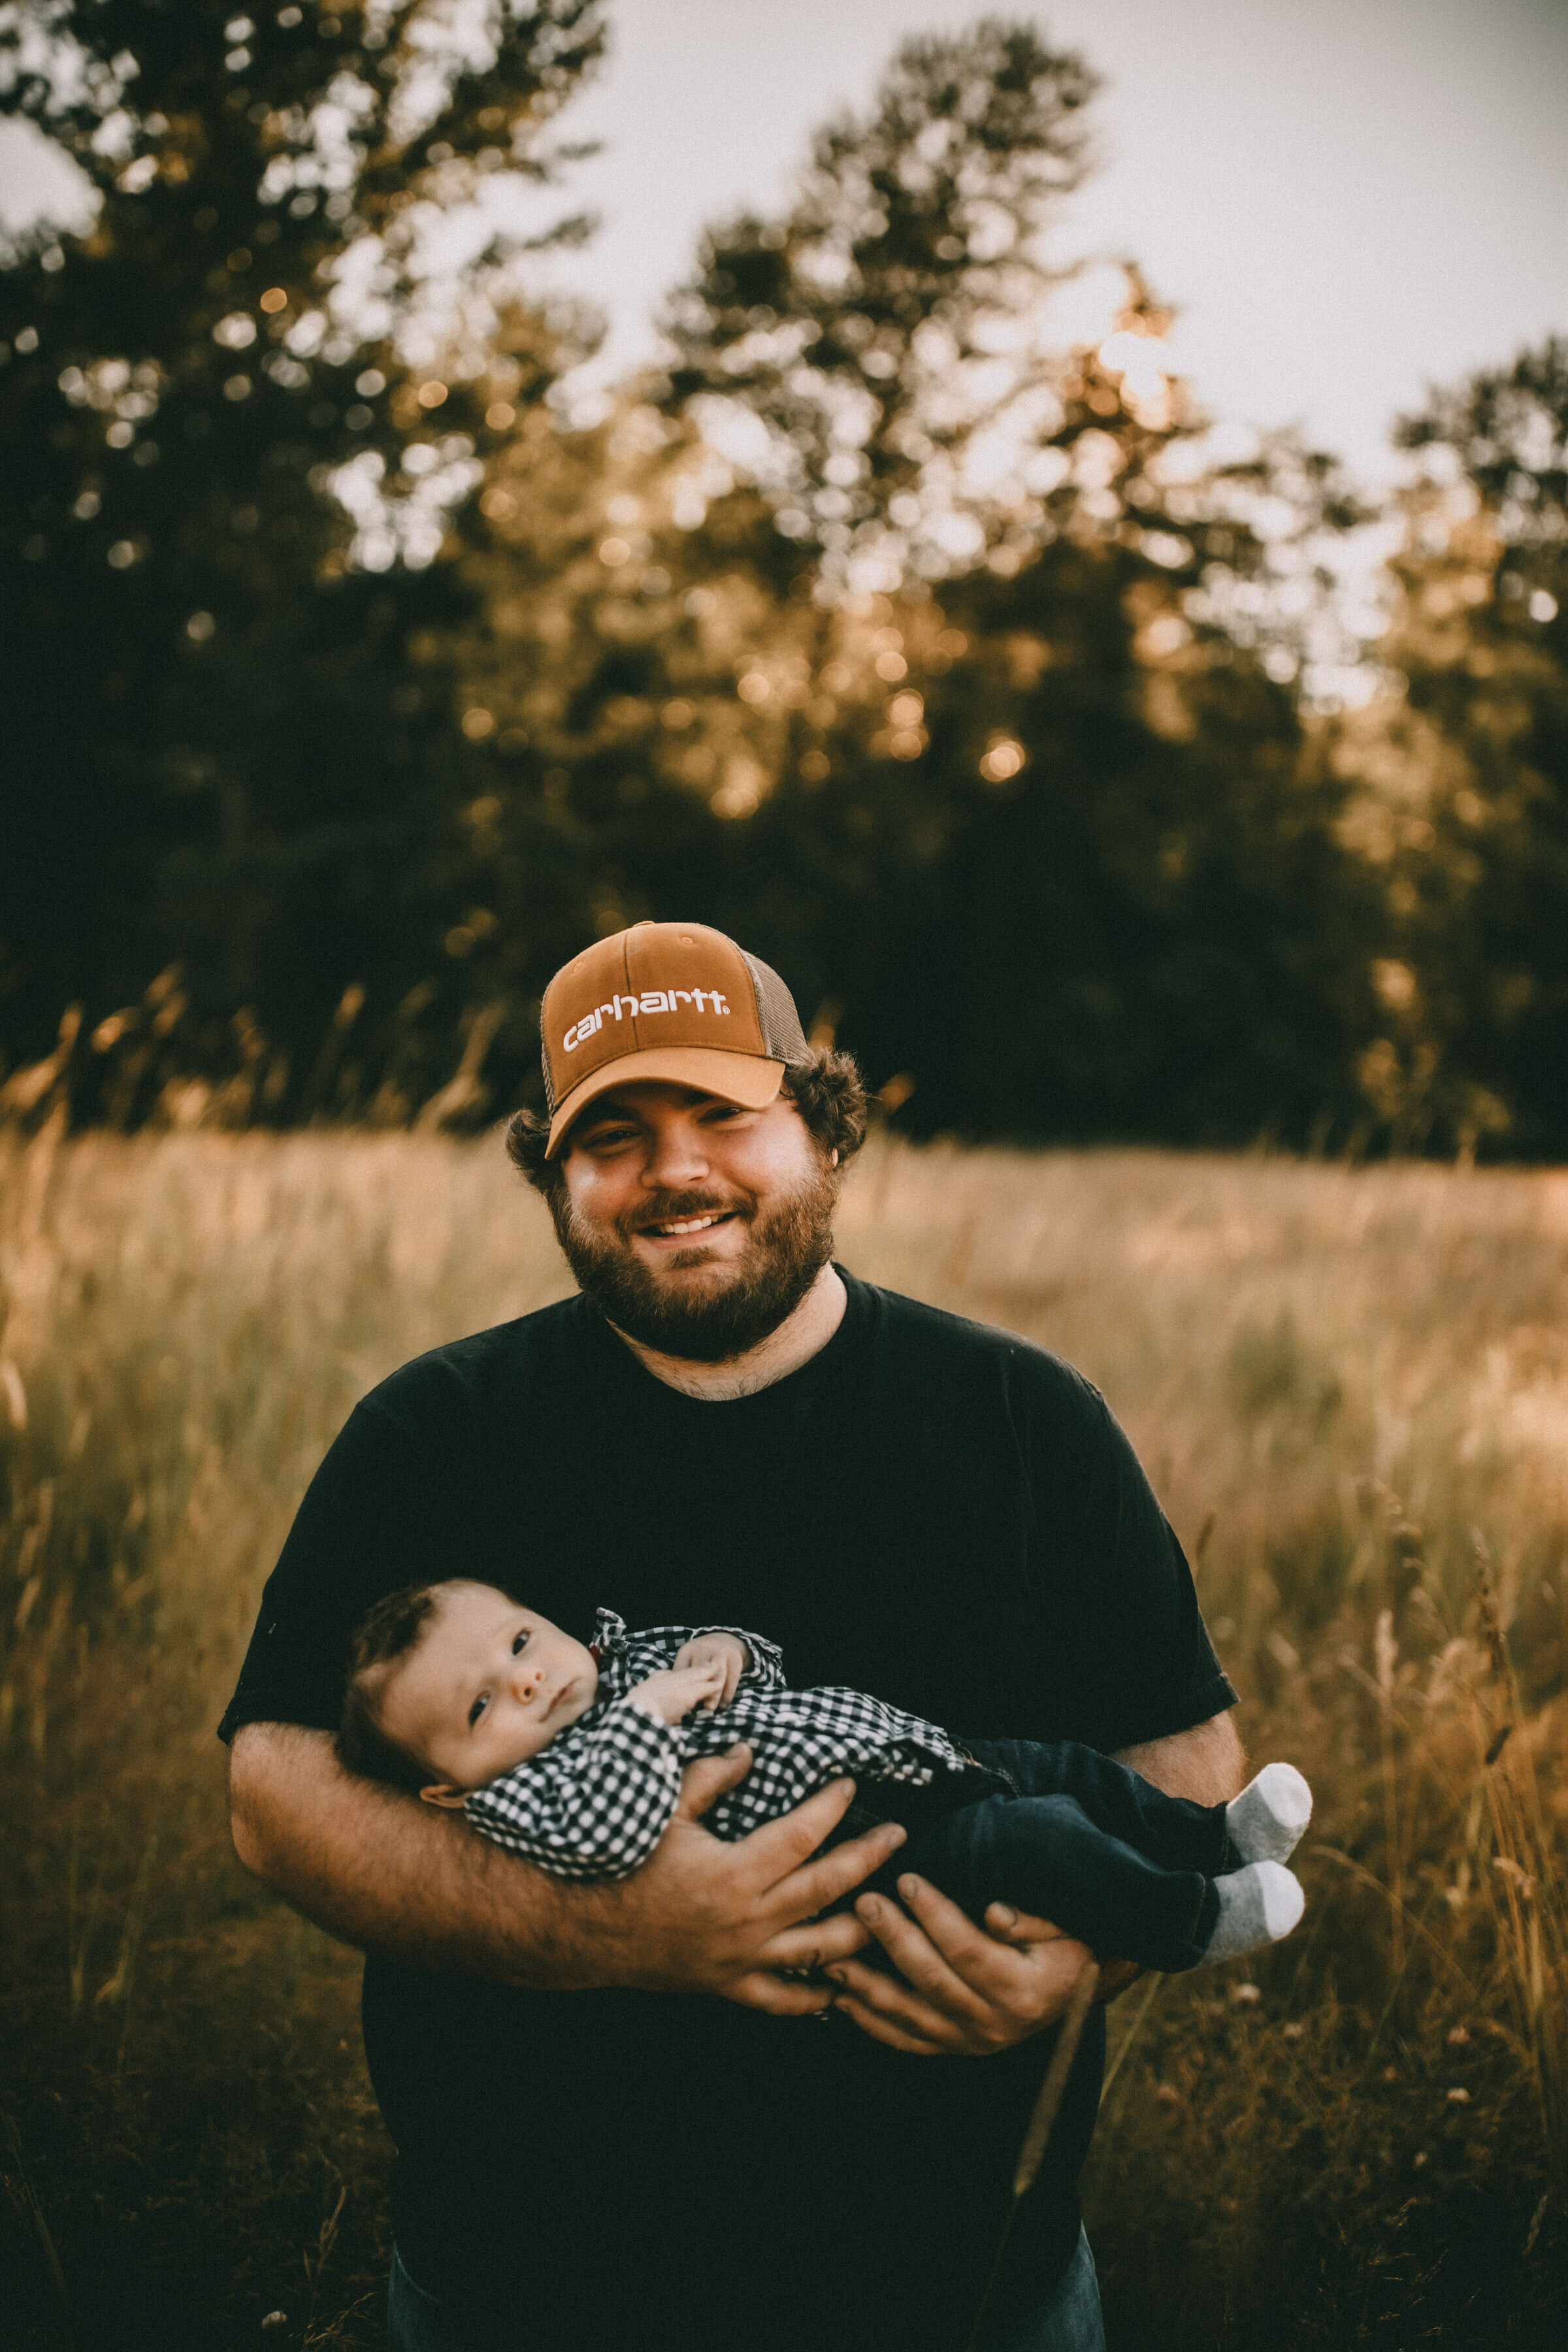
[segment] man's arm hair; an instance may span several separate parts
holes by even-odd
[[[1114,1759],[1166,1793],[1207,1805],[1226,1802],[1241,1790],[1246,1769],[1246,1754],[1231,1712],[1227,1711],[1173,1734],[1117,1751]]]
[[[245,1868],[274,1887],[290,1905],[344,1942],[430,1969],[452,1969],[542,1986],[588,1981],[574,1973],[569,1918],[555,1918],[555,1883],[473,1834],[460,1817],[342,1768],[327,1733],[290,1725],[256,1722],[237,1733],[228,1762],[231,1821],[235,1849]]]
[[[812,1859],[848,1804],[852,1784],[838,1782],[734,1844],[715,1840],[696,1817],[750,1768],[745,1750],[688,1767],[680,1806],[653,1858],[629,1879],[612,1885],[566,1885],[473,1834],[459,1816],[342,1770],[328,1733],[280,1723],[251,1723],[235,1735],[229,1775],[233,1837],[239,1861],[303,1914],[344,1942],[425,1968],[476,1975],[533,1989],[573,1990],[606,1986],[708,1991],[783,2014],[825,2007],[827,1989],[781,1979],[776,1970],[808,1970],[856,1949],[868,1939],[852,1914],[816,1917],[893,1853],[904,1833],[889,1824]]]
[[[1168,1794],[1207,1805],[1226,1802],[1241,1790],[1246,1769],[1246,1754],[1231,1712],[1227,1711],[1174,1733],[1118,1751],[1113,1759]],[[1102,2004],[1119,1997],[1143,1971],[1133,1962],[1108,1958],[1102,1966],[1097,2001]]]

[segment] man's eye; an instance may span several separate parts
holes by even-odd
[[[482,1694],[476,1697],[468,1712],[468,1722],[470,1728],[475,1727],[488,1705],[488,1694]]]
[[[511,1647],[513,1656],[520,1654],[526,1645],[530,1638],[530,1631],[525,1629],[519,1632],[514,1638]]]

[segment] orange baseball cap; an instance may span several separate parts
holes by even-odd
[[[546,1157],[556,1156],[572,1124],[595,1097],[617,1085],[635,1080],[659,1080],[691,1087],[749,1108],[763,1109],[777,1097],[786,1066],[810,1058],[793,997],[777,973],[720,931],[698,923],[647,920],[597,942],[556,973],[545,990],[541,1014],[542,1066],[551,1121]]]

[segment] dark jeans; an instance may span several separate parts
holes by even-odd
[[[1126,1768],[1080,1743],[999,1740],[966,1744],[980,1770],[924,1790],[886,1781],[864,1781],[833,1843],[882,1820],[900,1820],[910,1829],[909,1842],[867,1885],[891,1893],[904,1870],[927,1878],[978,1920],[989,1902],[1000,1900],[1047,1918],[1089,1945],[1100,1958],[1124,1958],[1165,1973],[1190,1968],[1201,1958],[1217,1917],[1218,1899],[1211,1881],[1240,1860],[1229,1846],[1224,1805],[1207,1807],[1166,1795]]]
[[[985,2337],[981,2352],[1105,2352],[1096,2273],[1087,2237],[1082,2234],[1067,2273],[1041,2305],[997,2336]],[[500,2341],[492,2329],[468,2332],[408,2273],[395,2248],[388,2297],[387,2352],[528,2352],[526,2334]],[[613,2347],[594,2347],[594,2352],[613,2352]],[[738,2329],[737,2345],[744,2343]]]

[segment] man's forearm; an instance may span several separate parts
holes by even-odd
[[[241,1862],[295,1907],[344,1942],[429,1969],[456,1970],[541,1988],[573,1989],[605,1979],[592,1971],[573,1926],[592,1906],[576,1888],[568,1901],[559,1883],[474,1835],[458,1817],[342,1771],[325,1733],[281,1724],[252,1724],[238,1731],[231,1752],[229,1779],[234,1842]]]
[[[1232,1715],[1227,1712],[1175,1734],[1118,1751],[1114,1759],[1167,1794],[1207,1805],[1227,1802],[1241,1789],[1246,1765],[1245,1752]],[[1104,1961],[1096,2001],[1102,2005],[1116,1999],[1143,1973],[1137,1964],[1121,1958]]]
[[[1166,1793],[1209,1806],[1227,1801],[1240,1790],[1246,1768],[1245,1752],[1232,1716],[1228,1711],[1177,1733],[1119,1751],[1114,1759]]]
[[[847,1892],[887,1860],[905,1833],[890,1823],[817,1854],[844,1813],[853,1784],[837,1781],[733,1844],[711,1837],[699,1817],[751,1769],[745,1748],[687,1766],[676,1815],[649,1861],[617,1882],[563,1882],[473,1833],[459,1817],[342,1772],[326,1734],[279,1724],[254,1724],[237,1735],[229,1768],[233,1834],[239,1859],[299,1910],[346,1942],[420,1966],[549,1990],[618,1986],[714,1993],[781,2014],[826,2005],[826,1990],[800,1975],[860,1948],[868,1932],[850,1913],[827,1917]]]

